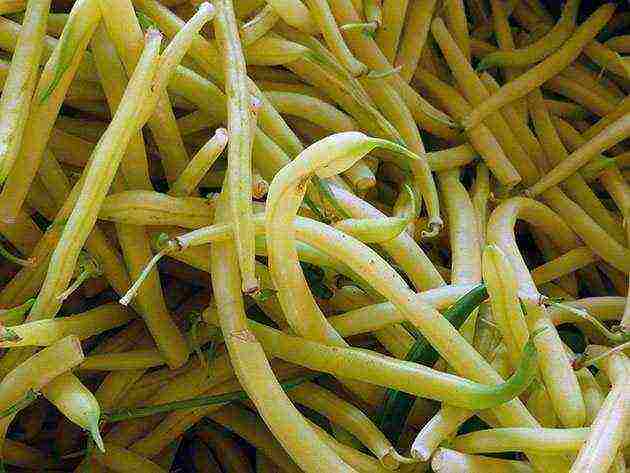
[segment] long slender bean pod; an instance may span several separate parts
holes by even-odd
[[[419,63],[421,52],[427,38],[433,13],[437,2],[434,0],[411,0],[407,10],[407,15],[401,38],[395,65],[401,67],[399,75],[409,83]]]
[[[146,49],[141,67],[131,80],[111,125],[103,136],[94,152],[91,165],[86,174],[83,188],[63,230],[60,242],[53,253],[45,281],[31,314],[33,320],[54,316],[60,307],[56,296],[64,290],[72,275],[72,271],[80,251],[96,220],[98,210],[113,179],[118,165],[123,156],[125,146],[137,128],[135,121],[140,111],[138,102],[147,98],[150,92],[150,84],[157,68],[158,52],[161,36],[154,32],[148,36]]]
[[[100,407],[96,399],[92,393],[75,375],[70,372],[66,372],[53,380],[42,388],[42,392],[47,399],[54,405],[70,420],[89,432],[92,438],[100,450],[104,451],[103,441],[99,430],[100,414]]]
[[[606,373],[613,385],[591,426],[589,433],[571,469],[571,473],[586,472],[604,472],[608,471],[623,440],[624,432],[627,428],[630,411],[630,400],[628,396],[628,387],[630,380],[629,366],[627,357],[621,353],[616,353],[603,359],[600,366]]]
[[[526,318],[530,331],[542,327],[550,327],[538,340],[539,351],[546,354],[539,358],[539,366],[555,410],[564,425],[568,427],[577,427],[583,425],[585,417],[584,404],[575,375],[557,332],[542,308],[527,304],[528,314]],[[559,246],[570,244],[576,239],[564,222],[550,209],[530,199],[512,198],[500,205],[492,214],[488,226],[488,243],[498,246],[506,255],[516,274],[520,289],[531,293],[534,298],[538,292],[525,265],[515,240],[513,229],[517,219],[522,218],[545,231]]]
[[[289,336],[260,324],[252,322],[251,327],[265,349],[283,359],[314,369],[345,377],[366,380],[424,397],[436,399],[461,407],[476,409],[495,407],[513,398],[515,394],[529,385],[536,370],[530,365],[535,357],[535,349],[532,342],[528,343],[528,347],[524,354],[522,362],[516,374],[503,384],[494,386],[484,385],[448,375],[417,364],[398,360],[383,356],[374,356],[364,350],[332,347]],[[423,377],[426,382],[414,384]],[[296,348],[301,344],[302,348],[297,352]],[[329,363],[334,358],[336,363]],[[447,388],[451,382],[455,384]]]
[[[591,249],[584,247],[580,247],[571,250],[557,258],[533,269],[531,273],[535,284],[540,285],[552,281],[564,275],[569,274],[597,261],[597,257]]]
[[[50,6],[50,0],[43,0],[28,3],[21,31],[11,62],[0,100],[0,182],[4,181],[14,164],[18,156],[22,138],[30,110],[30,105],[37,82],[39,64],[41,59],[45,32],[45,27]]]
[[[543,101],[541,91],[533,91],[528,97],[532,112],[533,123],[549,161],[550,166],[557,165],[568,158],[568,153],[559,134],[563,129],[563,123],[556,118],[550,117]],[[609,210],[605,208],[601,201],[578,174],[569,177],[561,188],[579,205],[608,233],[613,236],[616,241],[622,243],[624,239],[623,231]]]
[[[240,31],[241,42],[245,47],[255,42],[271,30],[280,18],[271,5],[267,4],[252,18],[241,26]]]
[[[533,473],[535,470],[525,462],[519,461],[497,459],[480,456],[469,455],[445,448],[440,448],[431,460],[431,467],[438,473],[481,473],[491,471],[498,473]]]
[[[335,471],[353,471],[321,442],[280,388],[271,371],[261,346],[247,325],[240,288],[241,285],[237,274],[236,252],[232,242],[226,242],[212,246],[211,265],[216,268],[212,273],[215,296],[217,300],[222,329],[235,371],[238,378],[254,402],[270,429],[287,450],[297,464],[309,471],[313,468],[331,468]],[[227,209],[219,207],[219,221],[227,219]],[[294,434],[298,428],[300,432],[299,437]],[[229,266],[225,272],[226,262]]]
[[[516,366],[519,360],[519,353],[526,342],[529,333],[525,318],[519,303],[518,292],[518,281],[512,268],[505,255],[498,247],[490,245],[484,249],[483,262],[484,280],[487,286],[493,315],[493,319],[502,335],[503,342],[506,346],[509,360],[512,369]]]
[[[259,288],[254,269],[255,249],[254,229],[252,224],[251,165],[252,139],[250,121],[250,101],[244,59],[238,33],[238,28],[231,0],[222,0],[216,3],[217,13],[214,24],[217,38],[223,52],[223,66],[226,79],[226,94],[228,98],[228,133],[231,138],[228,144],[228,160],[227,183],[230,194],[229,201],[230,212],[241,274],[243,292],[247,294],[254,292]]]
[[[195,190],[205,175],[213,164],[219,157],[226,145],[228,140],[228,135],[226,129],[218,128],[213,136],[195,155],[190,162],[178,177],[171,187],[169,194],[175,196],[180,196],[185,197],[194,194]]]
[[[397,469],[401,462],[406,463],[414,461],[405,458],[398,454],[392,445],[365,414],[356,407],[340,398],[333,393],[313,383],[306,383],[289,392],[289,396],[293,401],[318,411],[334,423],[341,426],[358,438],[380,461],[383,466],[389,469]]]
[[[10,222],[16,218],[39,166],[52,128],[70,83],[75,75],[83,54],[100,18],[100,13],[96,0],[82,0],[74,4],[68,24],[52,55],[45,66],[34,94],[35,100],[30,110],[18,157],[20,166],[13,166],[8,175],[1,193],[0,218]]]
[[[10,347],[36,345],[37,346],[47,346],[52,344],[64,337],[71,334],[83,339],[124,324],[130,321],[133,316],[129,310],[110,303],[84,313],[53,320],[42,320],[14,326],[10,329],[12,336],[18,338],[14,341],[6,341],[0,342],[0,346]]]
[[[12,370],[5,376],[0,384],[0,403],[4,409],[16,403],[30,390],[39,391],[57,377],[71,369],[83,360],[84,356],[79,340],[73,336],[69,336],[44,349],[27,359]],[[4,442],[6,432],[16,413],[0,420],[0,432],[2,433],[0,443]]]
[[[383,0],[381,10],[381,23],[375,34],[374,38],[379,48],[387,59],[389,63],[393,64],[399,44],[399,41],[403,27],[406,13],[408,9],[408,0]]]
[[[580,450],[588,436],[590,428],[569,428],[565,429],[559,428],[522,429],[518,428],[503,428],[483,430],[456,437],[449,446],[464,453],[495,453],[509,451],[521,451],[521,449],[531,449],[543,452],[576,452]]]

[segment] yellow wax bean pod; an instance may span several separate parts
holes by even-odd
[[[545,155],[541,145],[537,137],[529,127],[527,122],[518,113],[518,107],[514,106],[507,106],[502,109],[501,113],[512,128],[514,136],[531,159],[539,172],[547,168]],[[490,74],[485,72],[481,74],[480,78],[489,93],[493,93],[499,90],[500,86]],[[526,101],[516,103],[522,103],[527,106]]]
[[[137,191],[125,191],[109,195],[105,199],[99,213],[99,218],[119,223],[142,225],[172,225],[190,227],[202,227],[213,221],[214,217],[213,203],[209,200],[195,197],[175,197],[152,191],[135,190]]]
[[[395,65],[401,67],[400,72],[401,77],[409,83],[418,65],[423,47],[426,41],[428,35],[431,19],[437,2],[434,0],[412,0],[408,6],[407,13],[398,51],[396,58]]]
[[[241,26],[240,33],[241,41],[244,47],[246,47],[254,43],[272,29],[276,23],[280,20],[280,16],[275,11],[271,5],[267,4],[253,17]]]
[[[212,138],[198,151],[172,185],[169,194],[174,196],[185,197],[194,194],[195,190],[203,178],[210,168],[219,157],[227,144],[228,138],[227,129],[218,128]]]
[[[57,378],[63,375],[83,360],[84,357],[79,340],[73,336],[69,336],[28,358],[12,370],[5,376],[0,384],[0,401],[8,415],[0,421],[0,444],[4,444],[6,433],[10,424],[15,417],[17,411],[24,407],[22,401],[32,399],[33,392],[37,392]]]
[[[289,41],[272,33],[268,33],[249,45],[244,47],[243,51],[245,59],[248,65],[261,66],[278,66],[290,63],[303,57],[309,53],[309,49],[295,42]]]
[[[563,144],[562,134],[564,129],[563,122],[554,117],[550,117],[548,113],[539,91],[534,91],[528,95],[533,122],[541,143],[548,159],[548,166],[554,166],[567,159],[568,155],[567,151]],[[618,242],[622,243],[624,239],[623,230],[615,219],[589,186],[585,183],[583,178],[577,174],[568,178],[562,187],[569,197],[573,200],[608,233]]]
[[[532,277],[537,286],[558,278],[564,275],[572,273],[592,263],[597,261],[597,257],[590,248],[583,247],[571,250],[555,259],[533,269],[532,272]]]
[[[438,473],[481,473],[489,471],[497,473],[533,473],[535,470],[525,462],[500,459],[469,455],[441,447],[431,460],[431,467]]]
[[[562,220],[550,209],[530,199],[513,198],[506,201],[493,212],[488,225],[488,242],[497,245],[506,255],[516,274],[520,289],[530,293],[532,297],[536,297],[537,291],[530,274],[524,263],[514,239],[513,229],[517,219],[522,218],[541,228],[561,247],[575,241],[575,237]],[[581,426],[584,421],[584,404],[572,368],[555,329],[551,327],[539,340],[541,352],[549,352],[546,356],[539,358],[539,364],[542,375],[557,414],[565,426]],[[543,309],[526,303],[528,314],[526,318],[529,328],[552,325]]]
[[[548,99],[544,99],[545,106],[551,114],[563,118],[576,119],[580,120],[586,118],[589,113],[582,107],[580,105],[562,100]]]
[[[477,151],[499,182],[510,187],[516,185],[522,178],[514,166],[509,160],[495,137],[485,125],[481,124],[466,131],[467,136],[473,148]],[[471,110],[470,106],[456,90],[433,75],[423,71],[417,71],[414,77],[426,88],[455,119],[463,117]]]
[[[605,45],[594,40],[585,45],[584,54],[604,70],[608,70],[624,78],[628,78],[628,72],[626,60]]]
[[[409,150],[418,155],[425,155],[425,149],[418,128],[415,124],[411,111],[402,98],[390,84],[380,84],[368,78],[361,81],[366,84],[366,89],[370,96],[386,117],[398,131],[403,142]],[[412,174],[411,184],[415,192],[421,194],[429,217],[429,223],[428,228],[423,235],[429,237],[437,235],[443,223],[441,219],[439,201],[436,196],[437,192],[430,171],[424,160],[413,160],[407,164]]]
[[[497,406],[513,398],[515,392],[520,391],[531,382],[536,371],[532,363],[535,356],[535,349],[530,339],[517,373],[504,384],[495,386],[472,382],[413,363],[398,360],[381,355],[375,355],[366,350],[347,348],[332,347],[290,336],[271,328],[252,322],[250,326],[256,336],[267,351],[280,358],[315,370],[327,372],[339,376],[365,381],[370,380],[374,383],[411,393],[421,397],[440,400],[452,405],[469,409],[483,409]],[[333,353],[337,353],[335,364],[328,363],[324,360],[330,360]],[[420,379],[426,380],[419,384]]]
[[[357,131],[358,127],[353,119],[335,107],[317,98],[295,93],[279,91],[269,91],[264,93],[273,106],[282,114],[294,115],[312,122],[327,130],[338,132]]]
[[[342,174],[344,178],[352,187],[357,193],[364,193],[376,186],[377,179],[372,170],[363,160],[356,163]]]
[[[367,66],[356,59],[351,51],[348,47],[334,17],[328,2],[321,0],[307,0],[307,4],[310,10],[311,14],[323,36],[327,46],[331,52],[350,73],[354,77],[365,75],[368,71]]]
[[[444,16],[449,29],[451,32],[459,48],[467,59],[469,62],[471,57],[470,48],[470,41],[468,28],[468,24],[466,16],[466,11],[463,0],[447,0],[444,4]]]
[[[581,449],[589,434],[590,428],[548,428],[530,429],[508,428],[500,428],[484,430],[459,436],[454,439],[450,445],[454,449],[466,453],[494,453],[512,451],[518,451],[530,449],[549,453],[576,452]]]
[[[344,461],[358,472],[385,473],[390,470],[385,469],[375,458],[356,449],[348,446],[338,441],[315,423],[309,420],[308,422],[317,433],[320,439],[340,456]]]
[[[2,409],[6,409],[21,399],[30,390],[38,391],[54,379],[83,361],[84,357],[78,338],[74,336],[68,336],[37,353],[18,366],[7,375],[0,384],[0,397],[2,404]]]
[[[240,284],[236,268],[236,254],[232,242],[212,245],[211,264],[216,270],[212,270],[213,286],[222,327],[235,372],[261,414],[274,434],[288,451],[296,463],[308,471],[321,468],[331,468],[335,471],[352,471],[352,469],[318,439],[315,433],[305,422],[280,388],[271,371],[262,349],[255,336],[249,331],[240,294]],[[227,209],[219,207],[219,221],[227,218]],[[300,436],[295,435],[296,429],[300,429]],[[228,271],[224,270],[227,261]]]
[[[67,89],[75,74],[84,52],[100,18],[98,7],[94,0],[84,0],[74,5],[65,33],[57,44],[53,54],[46,64],[34,94],[34,100],[25,127],[19,156],[20,166],[13,166],[7,177],[1,193],[0,218],[9,221],[15,219],[22,205],[39,166],[53,125],[65,96]]]
[[[0,47],[4,50],[11,51],[15,50],[20,33],[22,29],[22,25],[4,17],[0,21]],[[82,60],[77,69],[76,76],[82,80],[93,82],[98,80],[97,73],[90,53],[86,52]],[[45,35],[44,40],[43,60],[48,61],[52,55],[59,41],[53,37]],[[64,26],[69,21],[65,20]]]
[[[89,432],[93,440],[101,451],[104,451],[103,441],[100,434],[99,427],[100,417],[101,413],[99,404],[94,396],[88,388],[84,386],[78,378],[69,371],[55,378],[55,379],[42,388],[42,392],[47,399],[56,407],[70,420]]]
[[[315,87],[299,82],[298,83],[292,82],[284,82],[282,77],[276,79],[273,77],[269,79],[264,78],[260,80],[257,80],[257,84],[263,92],[271,91],[286,92],[291,92],[318,98],[328,103],[334,103],[332,99],[321,90]]]
[[[480,245],[483,247],[485,244],[486,231],[488,215],[488,202],[490,195],[491,187],[488,167],[482,163],[478,163],[476,167],[476,174],[471,197],[472,202],[478,224],[478,236]]]
[[[434,107],[418,94],[397,74],[388,75],[387,80],[406,103],[414,118],[421,126],[431,132],[444,137],[454,135],[453,130],[449,128],[451,121],[446,115]],[[377,71],[386,71],[391,69],[390,63],[380,50],[373,39],[365,35],[359,30],[347,30],[345,36],[346,40],[359,59],[365,63],[370,69]],[[350,23],[357,23],[362,22],[350,1],[336,1],[331,4],[331,8],[338,21],[343,24]]]
[[[18,156],[22,138],[29,114],[30,104],[37,82],[39,63],[42,55],[45,31],[45,27],[50,6],[50,0],[41,0],[36,2],[29,2],[22,26],[22,30],[12,57],[11,63],[0,100],[0,183],[4,181],[12,168]]]
[[[533,389],[526,403],[528,409],[536,418],[542,427],[546,427],[549,428],[558,426],[559,424],[557,417],[552,409],[548,409],[551,403],[547,390],[541,385],[537,389]],[[583,395],[585,402],[587,413],[587,420],[588,418],[588,401],[583,389]]]
[[[458,46],[454,39],[449,33],[443,21],[438,18],[432,24],[431,30],[442,52],[462,91],[473,106],[479,105],[491,96]],[[539,175],[533,163],[520,144],[500,113],[488,115],[484,122],[493,133],[523,179],[525,183],[536,181]]]
[[[492,309],[493,319],[502,335],[503,342],[507,349],[507,354],[512,370],[516,367],[519,361],[521,351],[528,338],[528,329],[525,317],[520,306],[518,295],[518,281],[512,268],[504,253],[497,246],[489,245],[483,251],[483,273]]]
[[[571,473],[586,472],[604,472],[608,471],[614,460],[616,453],[622,445],[630,414],[630,400],[628,396],[628,387],[630,380],[630,375],[628,359],[623,353],[613,353],[599,362],[599,367],[606,373],[613,385],[606,397],[591,427],[587,437],[571,469]],[[593,347],[590,352],[605,352],[605,349]]]
[[[552,188],[545,192],[544,199],[556,212],[565,214],[571,216],[567,220],[571,227],[587,244],[598,256],[618,269],[625,271],[630,268],[630,252],[610,237],[592,218],[562,192],[556,188]]]
[[[305,4],[300,0],[272,0],[269,4],[283,20],[289,25],[308,34],[313,34],[317,33],[319,29],[312,14]]]
[[[474,209],[468,193],[459,180],[459,170],[445,171],[439,175],[440,189],[443,197],[450,226],[449,231],[449,237],[451,248],[451,283],[456,284],[478,283],[481,279],[481,248],[475,220]]]
[[[429,461],[431,457],[442,442],[456,433],[461,424],[471,417],[475,413],[450,405],[443,405],[441,409],[426,422],[420,431],[416,436],[411,446],[411,456],[422,461]]]
[[[550,187],[567,179],[588,162],[597,157],[604,151],[622,140],[626,136],[630,115],[626,115],[609,125],[595,136],[590,136],[588,143],[570,124],[557,118],[554,123],[563,142],[573,150],[572,154],[553,169],[540,181],[532,187],[534,196]],[[612,197],[624,216],[625,216],[630,205],[627,186],[620,177],[615,166],[604,171],[600,176],[600,180]],[[529,188],[526,193],[531,194]]]
[[[429,165],[433,171],[444,171],[456,167],[464,166],[474,161],[478,155],[477,151],[469,144],[465,144],[442,150],[427,152],[426,158],[429,163]]]
[[[382,219],[347,219],[336,222],[333,226],[341,231],[350,235],[365,243],[383,243],[398,237],[406,228],[412,219],[407,218],[393,217],[387,217]]]
[[[195,34],[212,15],[211,9],[204,8],[192,17],[188,25],[188,31],[175,40],[174,38],[164,51],[161,70],[156,76],[151,100],[147,101],[144,116],[139,118],[143,124],[147,122],[152,131],[152,135],[160,153],[168,182],[172,182],[185,166],[189,159],[178,130],[170,102],[164,89],[168,81],[163,81],[172,73],[172,67],[178,64],[188,49]],[[105,28],[130,78],[137,67],[143,46],[142,32],[130,0],[114,0],[106,2],[98,0]]]
[[[131,320],[134,316],[131,311],[113,304],[107,304],[84,313],[53,320],[42,320],[14,326],[9,330],[16,341],[6,341],[0,342],[0,346],[4,347],[27,346],[48,346],[69,335],[75,335],[81,339],[85,339],[102,332],[125,324]]]
[[[382,52],[389,62],[393,64],[394,62],[408,7],[408,0],[383,0],[381,8],[381,17],[379,26],[375,32],[374,39]]]
[[[98,210],[98,206],[92,199],[92,195],[99,195],[99,189],[107,188],[114,176],[110,173],[109,183],[106,175],[104,180],[99,166],[94,166],[90,177],[85,177],[85,193],[81,194],[76,206],[63,230],[61,240],[65,239],[71,245],[58,245],[53,255],[47,279],[39,295],[32,314],[33,318],[53,317],[59,308],[58,295],[64,289],[72,275],[73,268],[80,251],[94,224]],[[119,118],[110,129],[110,134],[102,139],[101,145],[95,153],[99,153],[103,159],[106,155],[109,162],[111,157],[107,149],[108,145],[113,148],[120,138],[115,128],[116,125],[128,128],[127,137],[131,137],[133,125],[129,126],[129,122],[137,108],[137,104],[131,104],[131,97],[136,98],[137,89],[144,90],[148,93],[149,83],[155,68],[157,60],[157,49],[161,38],[154,36],[148,42],[145,70],[139,69],[139,73],[136,81],[131,81],[128,90],[126,107],[121,104],[117,114]],[[87,200],[91,202],[89,206],[84,206],[80,203]],[[103,190],[100,196],[100,202],[105,196]],[[92,220],[91,224],[86,224],[85,218]],[[119,150],[119,161],[122,157],[122,150]],[[73,233],[77,233],[77,238],[72,237]]]
[[[111,371],[122,370],[134,370],[151,368],[165,364],[164,358],[157,350],[151,349],[146,350],[136,350],[126,351],[119,353],[107,353],[87,356],[83,363],[78,367],[83,370]]]
[[[297,137],[271,105],[265,100],[258,88],[253,82],[248,80],[248,87],[262,102],[259,117],[260,130],[265,134],[269,134],[278,145],[282,151],[295,155],[303,149],[302,145]],[[221,86],[225,86],[225,79],[222,69],[215,66],[221,60],[215,44],[208,42],[198,34],[193,40],[190,51],[190,56],[197,62],[203,73],[207,74]],[[184,27],[185,23],[165,6],[154,0],[135,0],[134,4],[155,21],[163,32],[171,37]],[[172,79],[170,86],[178,89],[183,96],[188,99],[179,86],[191,86],[189,80],[192,76],[187,75],[185,84],[178,80],[175,86]],[[214,95],[203,95],[191,101],[198,105],[197,101],[201,98],[206,106],[208,99]],[[213,92],[220,96],[219,104],[224,103],[225,99],[215,85]],[[218,110],[223,114],[222,120],[225,120],[225,109],[222,105]],[[217,104],[212,100],[211,111],[217,111]],[[184,79],[176,72],[174,79]],[[256,140],[253,153],[256,155]],[[266,159],[272,157],[267,154]],[[198,77],[196,79],[205,80]]]
[[[253,137],[252,132],[249,95],[245,63],[236,20],[231,1],[227,0],[217,3],[217,14],[214,24],[218,42],[222,50],[223,71],[226,78],[226,89],[228,114],[228,133],[231,138],[228,144],[228,166],[226,182],[229,193],[229,206],[242,280],[242,290],[247,294],[255,292],[259,286],[254,273],[255,245],[254,229],[251,221],[253,213],[251,204],[252,196],[252,165],[251,158]]]
[[[570,72],[568,70],[566,74],[562,73],[550,79],[543,84],[542,88],[550,91],[567,98],[577,103],[593,114],[599,116],[605,116],[612,112],[616,109],[614,102],[603,96],[573,75],[569,76]]]

